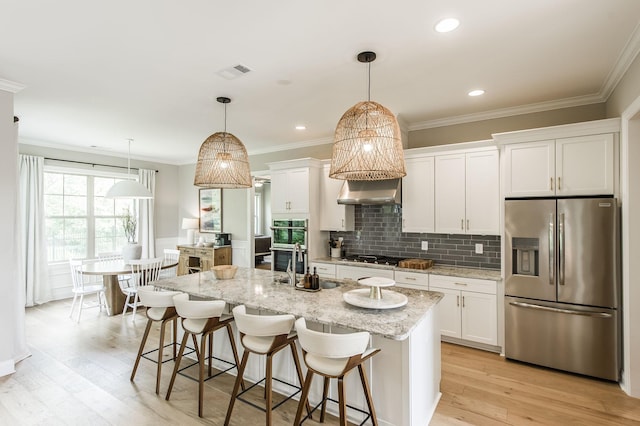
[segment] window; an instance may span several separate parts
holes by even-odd
[[[115,200],[103,198],[106,191],[116,182],[123,179],[116,176],[100,176],[62,171],[50,170],[44,172],[44,187],[45,219],[48,249],[48,262],[65,261],[72,258],[94,258],[100,253],[118,251],[127,243],[121,223],[122,212],[127,208],[135,213],[135,204],[133,200]]]

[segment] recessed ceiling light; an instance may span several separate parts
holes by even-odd
[[[440,20],[435,26],[435,30],[438,32],[442,33],[449,32],[454,30],[459,26],[460,22],[458,19],[454,18],[447,18]]]
[[[296,128],[296,130],[305,130],[306,128],[306,126],[304,125],[298,125],[294,128]]]
[[[473,97],[482,95],[486,92],[485,91],[481,89],[476,89],[478,90],[473,90],[468,93],[468,96],[472,96]]]

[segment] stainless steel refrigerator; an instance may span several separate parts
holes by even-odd
[[[621,361],[620,239],[619,212],[615,198],[560,198],[554,199],[522,199],[505,201],[505,354],[507,358],[567,371],[616,381],[620,379]]]

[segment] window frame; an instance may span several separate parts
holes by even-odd
[[[89,259],[96,258],[98,254],[96,247],[96,219],[105,218],[119,218],[122,216],[107,216],[95,214],[95,178],[132,179],[139,182],[139,175],[125,172],[120,172],[101,170],[73,167],[65,167],[49,164],[45,160],[44,173],[53,173],[67,175],[79,175],[87,178],[86,205],[86,216],[50,216],[56,218],[86,218],[87,224],[86,246],[87,250],[85,259]],[[49,260],[47,251],[47,265],[53,265],[67,263],[69,259],[59,260]],[[139,209],[137,200],[133,200],[132,206],[133,214],[137,216]],[[50,217],[45,210],[44,215],[45,222]]]

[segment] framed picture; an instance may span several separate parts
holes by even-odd
[[[206,232],[217,233],[222,232],[222,189],[199,189],[199,206],[200,232]]]

